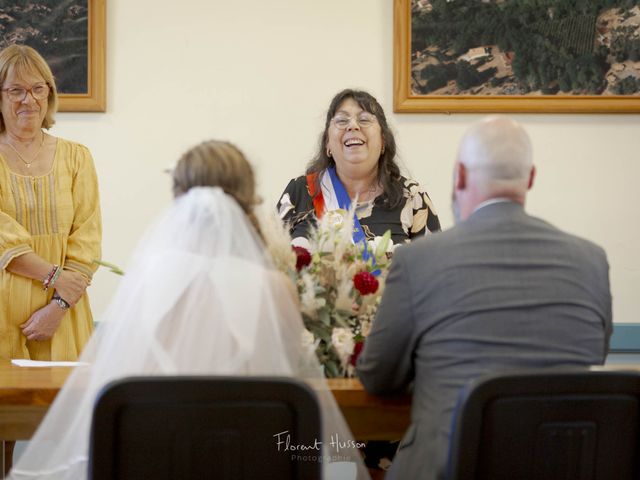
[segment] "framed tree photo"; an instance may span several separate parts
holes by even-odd
[[[46,60],[53,72],[59,96],[59,111],[106,111],[105,60],[105,0],[36,0],[10,1],[0,0],[0,49],[15,43],[28,45],[37,50]]]
[[[394,111],[399,112],[442,112],[635,113],[640,112],[640,0],[592,0],[581,2],[573,0],[394,0]]]

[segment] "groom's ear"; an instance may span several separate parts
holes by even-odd
[[[464,190],[467,185],[467,171],[465,165],[459,162],[457,162],[454,168],[454,172],[455,177],[454,184],[456,190]]]
[[[534,165],[531,169],[529,176],[528,184],[527,188],[528,190],[532,188],[534,184],[534,182],[536,175],[536,169]]]

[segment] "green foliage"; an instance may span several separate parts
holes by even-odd
[[[619,27],[614,32],[615,35],[612,39],[610,47],[610,53],[618,63],[626,60],[637,61],[640,57],[640,39],[636,38],[630,38],[630,34],[635,31],[635,27]]]
[[[592,52],[594,43],[596,18],[596,15],[575,15],[557,20],[546,19],[538,21],[533,28],[536,38],[540,38],[548,40],[548,44],[543,47],[550,48],[557,48],[562,47],[567,51],[580,55]]]
[[[481,76],[475,67],[468,62],[463,60],[456,63],[456,67],[457,71],[456,80],[457,85],[460,90],[465,90],[478,85],[482,83],[482,79]]]
[[[445,64],[427,65],[421,72],[422,79],[426,80],[426,90],[430,92],[446,86],[449,81],[455,79],[457,74],[457,70],[454,63],[443,63]]]
[[[100,266],[106,267],[107,268],[113,273],[119,275],[124,275],[124,271],[121,268],[114,264],[103,260],[94,259],[93,262],[94,263]]]
[[[619,95],[631,95],[637,93],[640,89],[640,80],[632,77],[627,77],[620,80],[612,87],[613,92]]]
[[[487,73],[481,75],[476,69],[482,62],[472,65],[455,61],[469,49],[485,45],[497,45],[503,51],[514,52],[515,58],[512,67],[522,89],[528,91],[541,89],[546,93],[573,91],[588,94],[600,94],[607,85],[604,76],[608,68],[609,50],[602,46],[594,51],[597,15],[605,9],[620,8],[623,13],[640,4],[640,0],[511,0],[499,4],[496,0],[487,3],[476,0],[434,0],[432,12],[413,17],[413,48],[417,50],[432,46],[455,57],[449,60],[440,59],[442,65],[438,69],[432,68],[421,72],[422,79],[426,81],[425,93],[443,87],[452,78],[444,65],[456,64],[456,82],[462,91],[487,81],[496,84]],[[628,59],[634,61],[640,60],[640,39],[631,38],[628,29],[620,32],[611,45],[611,55],[620,62]]]

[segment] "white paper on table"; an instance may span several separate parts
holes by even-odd
[[[25,359],[12,359],[11,362],[13,364],[22,367],[54,367],[58,366],[63,367],[72,367],[84,365],[89,365],[85,362],[67,361],[37,361]]]

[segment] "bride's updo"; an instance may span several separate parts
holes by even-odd
[[[260,235],[260,229],[253,209],[260,201],[255,192],[255,176],[252,168],[242,152],[234,145],[226,141],[208,140],[192,148],[182,155],[173,171],[173,193],[176,198],[185,193],[192,187],[220,187],[226,193],[234,198],[246,214],[256,230]]]

